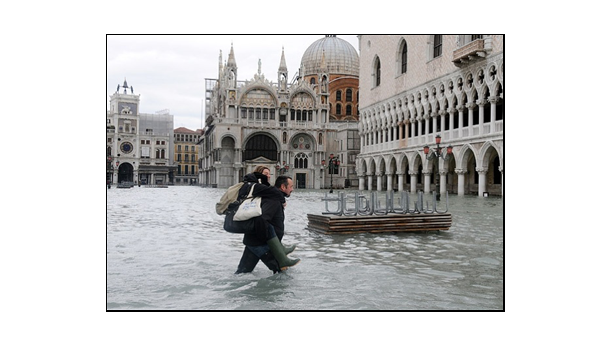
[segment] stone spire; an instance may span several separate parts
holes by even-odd
[[[236,88],[237,82],[237,66],[234,52],[233,43],[231,43],[231,49],[230,51],[228,60],[226,64],[225,76],[227,81],[227,87],[230,88]]]
[[[223,67],[222,58],[222,50],[220,50],[218,62],[218,78],[220,79],[222,76]]]
[[[278,86],[279,92],[285,92],[287,89],[287,82],[288,72],[286,62],[285,60],[284,47],[282,47],[282,53],[281,58],[280,65],[278,69]]]
[[[233,44],[231,44],[231,49],[230,51],[228,60],[227,65],[229,67],[233,67],[237,68],[233,46]]]
[[[287,65],[285,60],[284,47],[282,47],[282,51],[280,65],[278,71],[283,71],[287,72]]]

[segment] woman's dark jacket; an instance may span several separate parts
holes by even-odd
[[[255,222],[256,234],[245,234],[242,242],[246,245],[258,246],[266,244],[267,235],[267,223],[273,225],[275,232],[281,241],[284,234],[284,210],[283,206],[285,202],[285,194],[278,189],[268,184],[267,176],[259,173],[250,173],[245,176],[243,181],[245,182],[239,192],[239,199],[247,196],[253,184],[254,186],[253,197],[261,197],[261,202],[262,216]]]

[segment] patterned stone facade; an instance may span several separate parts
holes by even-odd
[[[377,190],[406,190],[431,192],[439,182],[441,194],[447,191],[459,194],[502,194],[504,161],[503,142],[504,96],[503,35],[361,35],[360,40],[360,115],[359,132],[361,139],[361,153],[358,157],[357,168],[360,189]],[[443,154],[447,152],[446,146],[452,146],[453,153],[448,160],[429,160],[423,152],[424,145],[436,148],[435,137],[442,137]]]

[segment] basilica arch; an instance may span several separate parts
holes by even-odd
[[[245,139],[245,143],[243,152],[242,161],[252,160],[259,157],[263,157],[275,162],[279,161],[278,151],[279,144],[277,139],[268,133],[262,132],[256,132]]]
[[[278,98],[270,87],[262,83],[256,83],[247,89],[245,89],[239,100],[240,108],[240,114],[239,116],[241,119],[265,121],[276,119],[276,113],[275,112],[279,103]]]
[[[239,102],[240,106],[249,106],[260,105],[268,107],[276,107],[279,102],[277,97],[273,89],[267,85],[260,83],[255,83],[247,88],[241,95]]]

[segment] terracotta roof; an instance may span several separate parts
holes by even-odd
[[[174,128],[174,133],[191,134],[200,134],[197,132],[184,127],[180,127],[175,129]]]

